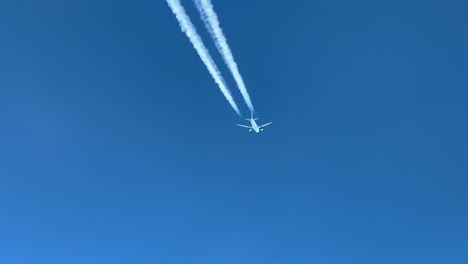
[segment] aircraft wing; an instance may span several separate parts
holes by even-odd
[[[271,122],[264,124],[258,127],[261,128],[262,128],[271,124],[273,123]]]
[[[237,126],[244,127],[245,128],[252,129],[252,127],[243,125],[237,124]]]

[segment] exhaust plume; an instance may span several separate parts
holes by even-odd
[[[196,29],[190,20],[183,6],[181,5],[180,0],[166,0],[169,6],[176,17],[182,30],[187,36],[211,75],[214,80],[219,87],[221,91],[237,114],[240,115],[240,112],[221,74],[218,68],[210,55],[208,50],[204,44]]]
[[[194,2],[206,27],[210,34],[218,50],[222,56],[224,61],[228,67],[243,97],[245,102],[249,108],[251,112],[254,112],[254,108],[247,90],[242,77],[238,69],[237,63],[235,61],[229,45],[227,44],[227,40],[222,30],[217,16],[212,5],[211,0],[194,0]]]

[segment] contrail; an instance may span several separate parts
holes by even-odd
[[[242,95],[245,101],[251,112],[254,112],[254,108],[241,75],[239,72],[238,67],[234,59],[233,55],[221,28],[218,18],[214,10],[211,0],[194,0],[196,6],[206,27],[215,43],[218,50],[221,54],[226,64],[231,72]]]
[[[240,115],[240,112],[220,72],[199,35],[187,14],[184,8],[181,4],[179,0],[166,0],[169,6],[176,17],[178,21],[182,31],[186,34],[201,59],[207,68],[212,77],[219,87],[221,91],[237,114]]]

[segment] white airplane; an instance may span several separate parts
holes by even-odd
[[[259,118],[253,118],[253,113],[251,113],[251,118],[245,120],[250,121],[251,125],[252,126],[248,126],[237,124],[237,125],[241,127],[248,128],[250,132],[251,131],[253,130],[257,133],[264,130],[263,129],[264,127],[269,125],[273,122],[271,122],[261,125],[257,125],[256,120]]]

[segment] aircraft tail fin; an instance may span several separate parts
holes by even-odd
[[[254,120],[258,120],[258,118],[253,118],[253,112],[251,112],[251,118],[249,119],[244,119],[248,121],[252,120],[256,121]]]

